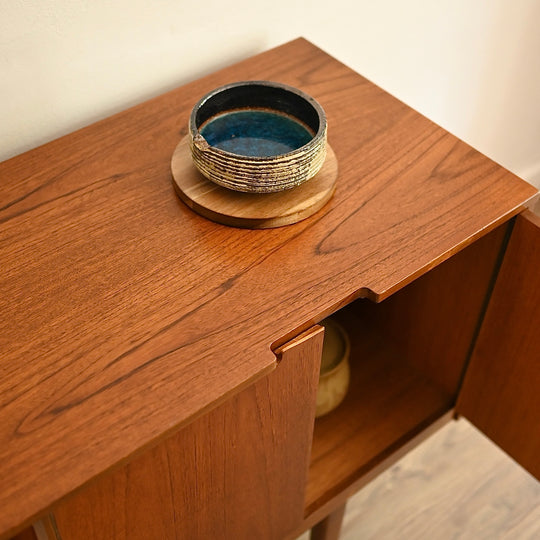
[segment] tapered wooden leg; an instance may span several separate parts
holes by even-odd
[[[324,519],[312,528],[310,538],[312,540],[338,540],[346,507],[346,502],[342,505]]]

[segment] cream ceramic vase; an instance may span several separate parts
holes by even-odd
[[[349,357],[350,351],[350,342],[347,333],[337,322],[332,319],[326,319],[319,323],[325,327],[325,332],[319,382],[316,405],[316,417],[322,416],[330,412],[340,405],[347,393],[350,379]]]

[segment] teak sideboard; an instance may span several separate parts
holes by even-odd
[[[314,526],[312,538],[337,538],[345,499],[449,419],[462,414],[536,477],[540,477],[540,219],[524,209],[537,190],[303,39],[298,39],[205,77],[0,164],[0,367],[0,537],[82,539],[289,539]],[[339,176],[335,197],[315,215],[292,226],[265,230],[247,230],[218,225],[192,212],[174,193],[169,165],[174,147],[187,132],[188,113],[199,97],[216,87],[236,80],[277,80],[311,93],[327,111],[330,142],[338,158]],[[345,402],[328,416],[313,420],[323,331],[317,323],[333,313],[348,330],[351,340],[351,386]]]

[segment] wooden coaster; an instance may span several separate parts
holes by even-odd
[[[216,222],[231,226],[256,229],[271,228],[292,224],[311,216],[327,203],[334,193],[338,170],[336,157],[331,147],[327,144],[327,157],[320,171],[311,179],[292,189],[280,192],[264,194],[237,192],[217,185],[207,179],[198,171],[193,163],[189,143],[189,137],[185,136],[176,147],[172,157],[171,166],[174,186],[178,195],[184,203],[201,215]]]

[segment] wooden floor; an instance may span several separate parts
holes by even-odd
[[[399,539],[411,540],[418,539],[440,540],[455,539],[480,540],[517,540],[540,539],[540,484],[469,423],[462,419],[450,423],[349,500],[340,540]],[[301,540],[309,538],[308,534],[302,535]]]

